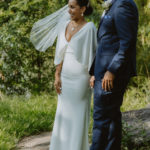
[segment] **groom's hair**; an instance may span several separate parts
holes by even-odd
[[[84,13],[85,16],[91,15],[93,11],[93,9],[91,5],[90,6],[90,1],[88,0],[76,0],[79,6],[81,7],[85,6],[86,8],[85,12]]]

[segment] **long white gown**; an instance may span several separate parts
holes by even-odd
[[[88,135],[88,130],[90,113],[90,109],[91,91],[89,84],[89,77],[88,68],[87,66],[91,64],[92,60],[93,59],[95,50],[96,42],[92,44],[94,45],[93,50],[88,48],[85,48],[87,52],[88,56],[86,57],[87,58],[91,61],[86,61],[90,63],[90,64],[84,65],[84,63],[80,61],[80,57],[78,60],[78,56],[81,56],[80,54],[75,54],[76,49],[71,44],[71,42],[73,42],[74,43],[76,39],[79,35],[79,41],[82,40],[82,44],[86,44],[85,41],[84,34],[88,36],[88,33],[85,32],[89,30],[89,28],[94,28],[93,33],[94,31],[94,39],[96,35],[96,31],[93,25],[88,25],[92,23],[90,22],[80,29],[71,40],[72,41],[67,43],[67,41],[65,37],[65,29],[61,32],[59,44],[62,43],[64,44],[63,48],[63,65],[61,74],[62,88],[62,92],[58,97],[57,109],[55,119],[50,146],[50,150],[89,150]],[[57,48],[60,47],[57,42]],[[59,64],[59,62],[55,62],[55,64]],[[83,51],[81,48],[79,52]],[[85,60],[85,55],[83,56]],[[61,51],[59,54],[61,55]],[[94,41],[89,40],[92,42]],[[80,35],[83,34],[83,36]],[[91,38],[93,37],[88,37]],[[90,59],[88,58],[91,57]]]

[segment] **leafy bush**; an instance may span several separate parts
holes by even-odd
[[[150,62],[149,64],[150,56],[150,24],[150,0],[136,0],[137,5],[139,10],[139,28],[137,44],[137,66],[139,75],[149,76],[150,68]]]
[[[29,40],[29,36],[33,23],[56,10],[61,5],[55,5],[59,2],[55,1],[37,0],[30,1],[26,0],[18,1],[20,0],[15,0],[11,1],[0,1],[0,5],[2,8],[0,14],[0,26],[1,24],[0,31],[1,29],[0,36],[0,40],[1,38],[0,45],[1,45],[0,50],[0,78],[1,78],[0,82],[1,90],[9,94],[13,93],[17,93],[22,94],[28,91],[36,92],[43,91],[49,91],[53,89],[53,79],[54,67],[53,63],[54,55],[54,47],[50,48],[44,53],[36,51],[32,45]]]
[[[54,56],[55,46],[51,47],[44,53],[36,51],[29,39],[30,32],[34,22],[50,14],[66,4],[68,0],[6,0],[2,0],[0,3],[0,46],[0,90],[9,94],[16,93],[23,94],[29,91],[34,92],[40,92],[45,91],[49,92],[53,90],[53,86],[54,74],[55,69],[53,63]],[[150,67],[150,62],[149,64],[150,56],[150,43],[149,45],[150,37],[150,15],[149,17],[150,9],[150,0],[136,0],[139,10],[140,20],[139,25],[139,29],[137,45],[137,49],[138,53],[137,58],[138,73],[142,75],[149,75]],[[103,10],[96,0],[90,0],[94,8],[94,12],[92,16],[88,17],[87,20],[93,21],[96,25],[98,27],[100,16]]]

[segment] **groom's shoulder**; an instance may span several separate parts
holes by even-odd
[[[116,10],[115,8],[115,13],[119,13],[119,11],[131,10],[133,12],[138,12],[136,4],[134,1],[135,0],[116,0],[116,4],[115,2],[116,8],[115,6]],[[123,8],[125,9],[122,9]]]
[[[134,1],[135,0],[116,0],[116,5],[117,7],[124,6],[136,6],[136,5]]]

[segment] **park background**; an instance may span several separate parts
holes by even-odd
[[[67,0],[0,0],[0,150],[9,150],[15,148],[16,144],[22,137],[39,133],[45,131],[51,131],[53,126],[54,119],[57,101],[57,97],[53,87],[55,67],[53,63],[55,51],[55,45],[47,50],[45,53],[36,51],[29,39],[32,26],[38,20],[54,12],[66,4],[67,4]],[[124,103],[122,107],[122,111],[125,111],[143,108],[150,103],[150,30],[150,0],[135,0],[139,10],[139,25],[137,45],[137,68],[138,76],[133,78],[130,83],[124,98]],[[134,147],[134,145],[130,143],[130,135],[124,126],[122,144],[123,150],[135,149],[144,150],[150,150],[150,145],[146,144],[139,147]],[[90,0],[94,10],[93,14],[87,18],[87,21],[93,21],[98,28],[99,20],[103,10],[96,0]],[[92,109],[91,111],[91,118],[89,136],[91,141],[92,121]]]

